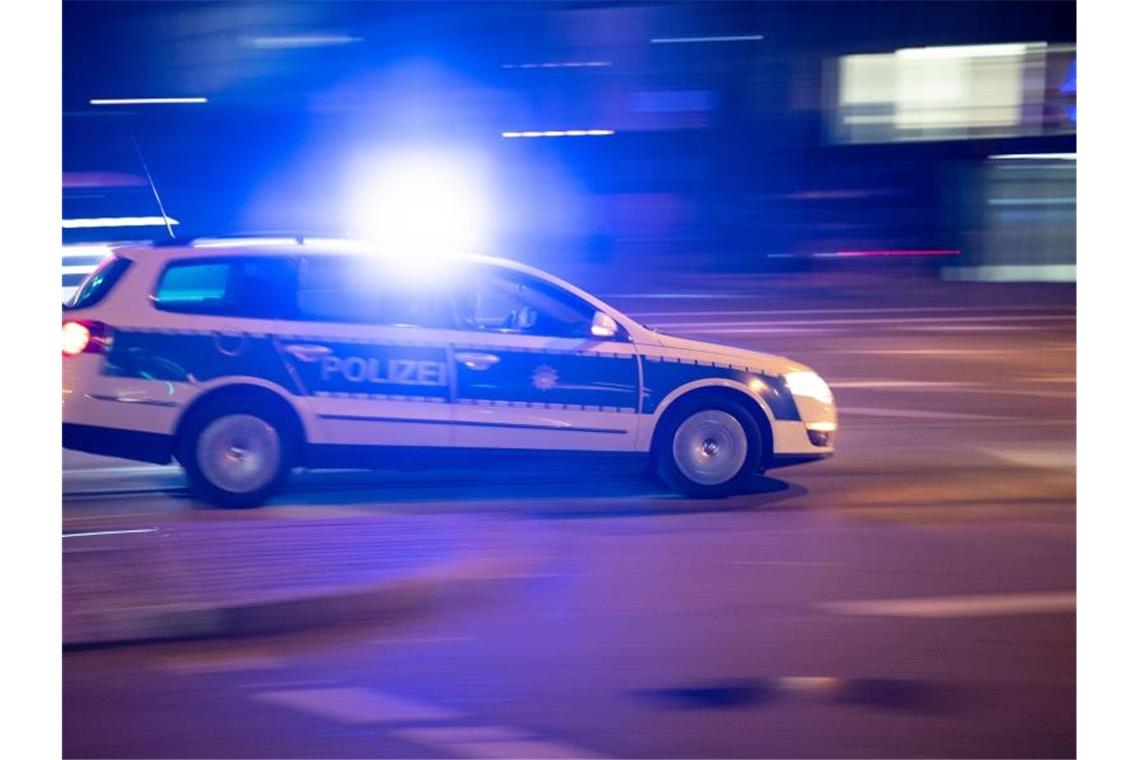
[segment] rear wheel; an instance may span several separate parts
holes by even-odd
[[[205,501],[228,508],[256,507],[281,487],[296,459],[296,441],[286,417],[275,409],[266,408],[252,400],[234,397],[217,401],[196,412],[185,426],[179,445],[179,459],[187,474],[192,490]]]
[[[742,405],[727,399],[694,401],[669,412],[659,442],[657,454],[660,474],[668,485],[686,495],[704,498],[724,496],[738,491],[745,481],[760,469],[762,449],[762,433],[755,419]]]

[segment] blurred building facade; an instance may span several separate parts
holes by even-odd
[[[674,262],[725,270],[893,266],[981,279],[1071,279],[1075,274],[1076,59],[1075,2],[641,3],[66,3],[64,13],[64,216],[71,219],[142,219],[168,214],[182,235],[282,231],[352,231],[345,212],[361,189],[354,170],[373,150],[441,147],[479,153],[492,168],[497,253],[545,263],[576,257],[591,261]],[[164,224],[145,227],[64,227],[65,244],[166,235]],[[202,97],[199,103],[96,105],[91,100],[140,97]]]

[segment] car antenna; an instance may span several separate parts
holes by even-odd
[[[158,206],[171,241],[175,239],[175,235],[173,231],[169,216],[167,215],[156,186],[137,140],[133,134],[131,134],[131,139],[147,179],[150,188]]]

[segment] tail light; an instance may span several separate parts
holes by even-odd
[[[109,326],[102,322],[86,320],[73,320],[62,322],[62,352],[64,356],[73,356],[83,353],[105,354],[110,347],[112,331]]]

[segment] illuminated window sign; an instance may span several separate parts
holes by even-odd
[[[883,54],[845,56],[838,59],[828,110],[830,114],[832,142],[851,143],[967,139],[1075,133],[1075,47],[1053,46],[1040,42],[1009,44],[909,48]]]

